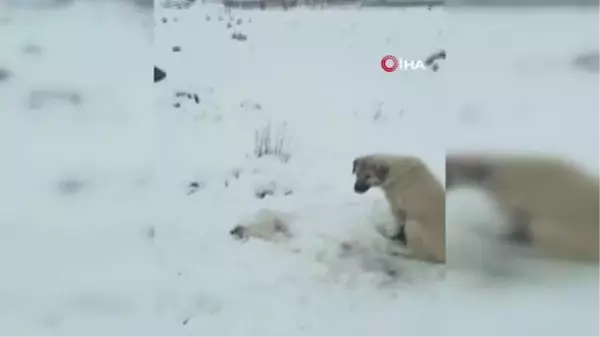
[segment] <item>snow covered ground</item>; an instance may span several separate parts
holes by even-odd
[[[598,159],[597,76],[569,70],[569,58],[583,49],[597,49],[596,15],[544,13],[534,16],[536,34],[551,28],[560,30],[551,41],[532,46],[530,36],[513,36],[524,29],[516,24],[532,24],[531,15],[450,12],[415,9],[400,11],[357,10],[237,12],[228,13],[200,5],[188,11],[156,13],[167,21],[155,29],[157,63],[169,71],[169,80],[157,85],[160,113],[170,116],[163,122],[165,137],[172,140],[166,175],[172,177],[172,166],[182,170],[178,177],[201,182],[206,188],[190,197],[189,216],[167,230],[198,233],[186,247],[175,235],[162,243],[174,261],[192,255],[191,263],[179,262],[182,268],[192,269],[179,276],[191,284],[182,297],[201,296],[209,303],[185,313],[175,305],[174,314],[194,316],[184,331],[238,334],[450,334],[461,333],[532,334],[584,333],[597,330],[598,296],[596,270],[590,271],[592,278],[559,278],[553,265],[549,276],[543,272],[511,288],[473,288],[471,282],[454,274],[444,279],[423,265],[401,264],[401,278],[396,284],[381,286],[384,278],[370,259],[392,264],[381,256],[345,261],[335,254],[341,240],[357,240],[374,249],[382,244],[372,228],[381,220],[381,195],[374,192],[366,196],[353,196],[350,164],[354,156],[367,152],[412,152],[425,158],[443,181],[443,153],[447,148],[469,150],[474,145],[501,150],[528,148],[580,154],[596,172]],[[242,246],[223,235],[239,218],[262,207],[292,212],[301,253],[293,254],[278,246],[253,241]],[[443,46],[449,53],[439,72],[399,72],[388,74],[379,69],[378,61],[385,53],[408,59],[422,58]],[[288,163],[253,158],[254,133],[268,123],[285,133],[291,158]],[[175,91],[197,92],[202,103],[184,101],[179,108],[173,108]],[[555,136],[564,124],[563,119],[581,131],[565,143]],[[281,190],[275,198],[257,199],[253,192],[268,183]],[[562,318],[570,305],[578,309],[576,317]],[[232,32],[247,34],[247,41],[231,40]],[[562,28],[556,20],[583,26]],[[507,19],[517,28],[503,32]],[[196,285],[198,274],[203,274],[203,285]],[[181,52],[173,53],[172,46],[180,46]],[[295,193],[282,197],[287,188]]]
[[[0,8],[0,65],[12,74],[0,84],[0,152],[2,156],[0,204],[0,333],[5,335],[92,334],[129,334],[152,333],[156,309],[156,281],[159,269],[143,235],[146,225],[153,216],[140,186],[154,159],[152,93],[150,47],[152,33],[145,16],[134,7],[114,2],[85,2],[61,10],[8,7]]]
[[[598,269],[554,264],[521,271],[518,276],[493,282],[473,270],[448,273],[422,263],[393,260],[380,252],[384,243],[372,227],[388,220],[381,194],[373,191],[359,197],[352,189],[351,161],[357,155],[369,152],[413,153],[423,157],[443,182],[443,155],[447,148],[534,149],[566,153],[598,172],[598,75],[576,70],[569,63],[579,53],[598,49],[598,13],[558,12],[470,12],[417,9],[369,10],[224,11],[216,5],[196,5],[185,11],[156,9],[153,51],[144,15],[114,4],[84,4],[42,16],[14,9],[0,16],[0,64],[13,74],[0,83],[0,152],[3,156],[0,198],[0,334],[30,334],[313,335],[598,334]],[[262,207],[287,212],[295,238],[279,245],[255,240],[243,243],[232,239],[228,230]],[[378,62],[385,53],[408,59],[424,58],[441,47],[449,54],[438,71],[382,72]],[[256,132],[270,131],[274,140],[283,139],[281,156],[255,157]],[[348,258],[339,255],[339,244],[347,239],[360,242],[370,253]],[[152,61],[167,71],[167,79],[152,86],[148,79]],[[246,42],[230,39],[233,31],[248,35]],[[382,270],[396,269],[400,276],[393,280]],[[448,228],[460,228],[461,219],[453,219]]]

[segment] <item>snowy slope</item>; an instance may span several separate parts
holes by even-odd
[[[584,49],[598,49],[598,41],[585,32],[598,21],[597,15],[554,13],[523,18],[521,30],[534,20],[536,29],[551,29],[558,20],[577,33],[556,43],[537,38],[535,44],[502,26],[513,13],[447,13],[422,9],[232,12],[234,28],[226,28],[228,15],[218,7],[196,5],[185,11],[156,10],[155,49],[149,51],[143,18],[124,8],[82,5],[34,21],[30,12],[9,11],[10,23],[2,27],[0,65],[14,70],[10,81],[0,82],[0,153],[4,154],[0,214],[0,334],[169,334],[178,335],[283,334],[288,335],[509,334],[598,334],[597,269],[549,266],[497,284],[463,272],[444,275],[429,265],[386,258],[380,251],[384,244],[372,227],[389,219],[381,195],[376,190],[360,197],[352,192],[351,160],[357,155],[369,152],[413,153],[424,157],[443,182],[443,154],[447,147],[467,149],[477,136],[504,136],[509,127],[516,136],[475,142],[499,148],[520,148],[514,137],[533,139],[525,130],[535,128],[560,151],[571,152],[596,171],[597,138],[597,76],[574,72],[562,61]],[[288,212],[295,238],[288,243],[276,244],[253,240],[241,244],[227,234],[242,218],[263,207]],[[450,55],[439,71],[383,73],[378,60],[386,53],[414,60],[443,47]],[[285,158],[255,157],[255,132],[270,124],[273,137],[283,136]],[[38,110],[28,107],[30,91],[48,87],[82,94],[79,105],[52,98]],[[340,242],[354,239],[369,248],[370,254],[344,259],[337,254]],[[167,80],[149,87],[149,54],[168,72]],[[578,131],[567,145],[553,134],[569,115]],[[478,116],[488,131],[483,133],[464,123],[464,106],[471,108],[467,116]],[[489,75],[496,91],[485,91],[487,62],[503,65]],[[561,86],[562,98],[536,87],[551,80]],[[41,54],[22,55],[22,46],[33,41],[43,46]],[[491,36],[502,41],[484,59],[475,56],[489,49],[484,40]],[[528,68],[528,54],[553,54]],[[381,270],[390,266],[401,273],[394,281]],[[248,35],[247,42],[229,38],[234,29]],[[275,194],[261,199],[255,195],[267,188]],[[491,30],[470,28],[482,19]],[[527,118],[512,118],[520,106]],[[508,91],[498,103],[498,91]],[[563,114],[567,106],[577,113]]]

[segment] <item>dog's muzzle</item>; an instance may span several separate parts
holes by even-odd
[[[354,191],[357,193],[364,193],[369,190],[370,186],[365,184],[356,183],[354,186]]]

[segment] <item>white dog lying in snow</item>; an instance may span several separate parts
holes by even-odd
[[[346,234],[344,238],[323,233],[314,233],[308,237],[304,237],[291,229],[292,214],[266,209],[261,209],[256,212],[242,219],[230,232],[233,237],[242,241],[246,241],[252,238],[277,243],[284,243],[283,248],[293,253],[302,253],[309,258],[314,257],[319,264],[325,267],[323,276],[327,278],[351,280],[363,278],[380,277],[383,284],[392,279],[402,278],[406,280],[427,278],[430,272],[434,273],[436,280],[438,272],[424,265],[419,261],[409,261],[396,257],[397,245],[361,225],[350,231],[344,230]],[[391,213],[387,212],[388,205],[384,202],[375,204],[370,217],[369,221],[377,227],[390,222],[394,219]]]
[[[229,232],[235,239],[247,240],[252,237],[268,241],[277,242],[291,238],[292,234],[290,230],[287,214],[266,209],[260,209],[258,212],[244,219]]]

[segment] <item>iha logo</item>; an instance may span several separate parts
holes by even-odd
[[[381,66],[384,71],[389,73],[393,72],[398,69],[403,70],[427,70],[424,62],[420,60],[413,60],[399,59],[394,56],[390,55],[385,55],[381,60]]]
[[[391,55],[385,55],[381,60],[381,66],[383,70],[387,72],[391,72],[395,71],[398,67],[399,63],[397,58]]]

